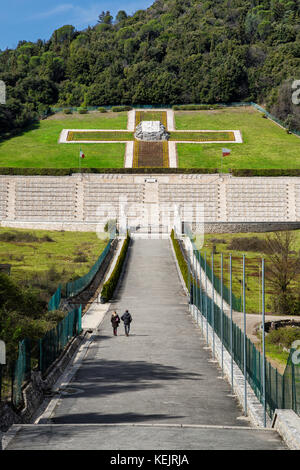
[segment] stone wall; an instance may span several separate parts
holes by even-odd
[[[109,175],[86,174],[62,177],[12,176],[0,176],[0,223],[2,227],[14,227],[77,231],[101,231],[112,213],[120,215],[120,198],[127,198],[129,208],[127,212],[129,224],[136,219],[135,213],[142,213],[149,206],[156,206],[161,225],[167,225],[163,222],[166,217],[172,219],[175,204],[186,214],[190,213],[185,220],[197,222],[200,217],[194,207],[203,207],[207,231],[249,231],[242,226],[233,230],[234,224],[251,224],[255,231],[265,230],[263,223],[271,224],[265,226],[267,230],[275,230],[275,224],[300,222],[300,177],[258,178],[236,178],[229,175],[157,175],[153,178],[136,174],[128,175],[119,174]],[[154,178],[157,184],[150,183]],[[221,225],[216,228],[217,221]],[[224,228],[227,222],[229,228]]]
[[[300,222],[252,222],[248,223],[247,222],[243,223],[204,223],[205,233],[243,233],[248,233],[255,232],[259,233],[276,231],[295,230],[300,229]]]

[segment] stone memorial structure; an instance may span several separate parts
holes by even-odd
[[[153,142],[154,141],[165,141],[169,139],[169,135],[166,129],[163,124],[159,121],[143,121],[136,127],[135,138],[138,140]]]

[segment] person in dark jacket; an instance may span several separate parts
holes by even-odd
[[[112,314],[111,319],[111,321],[113,329],[114,336],[117,336],[117,330],[119,326],[120,320],[119,316],[115,310]]]
[[[132,317],[130,313],[129,313],[127,309],[123,315],[122,315],[121,319],[124,323],[125,333],[126,336],[129,336],[130,329],[130,325],[132,321]]]

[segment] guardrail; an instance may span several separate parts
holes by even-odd
[[[280,373],[265,357],[232,319],[232,315],[228,315],[223,311],[224,289],[221,290],[221,306],[217,305],[213,298],[208,295],[203,286],[207,285],[208,274],[204,272],[200,279],[192,263],[185,260],[179,244],[177,240],[175,254],[189,293],[190,304],[196,307],[201,317],[199,322],[201,326],[201,318],[205,319],[206,325],[210,325],[214,334],[218,336],[222,345],[230,354],[232,363],[235,362],[251,387],[259,401],[264,405],[266,413],[272,418],[276,409],[291,409],[300,415],[300,360],[295,361],[295,354],[299,360],[300,352],[296,353],[292,348],[288,359],[284,374]],[[174,242],[173,232],[171,237]],[[199,259],[200,251],[197,257]]]

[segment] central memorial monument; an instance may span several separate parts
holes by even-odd
[[[148,141],[165,141],[169,139],[169,135],[164,125],[159,121],[142,121],[136,128],[135,137],[137,140]]]

